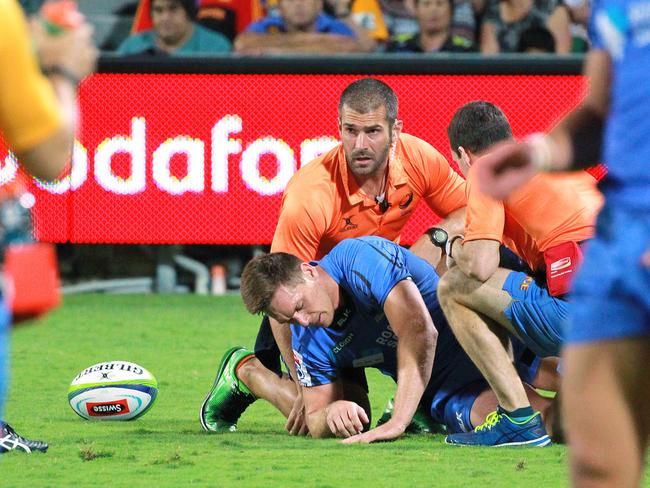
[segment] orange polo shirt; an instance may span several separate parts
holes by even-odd
[[[532,270],[544,270],[543,252],[547,249],[563,242],[575,241],[580,242],[594,235],[596,217],[603,203],[603,197],[597,189],[597,181],[593,176],[583,171],[567,174],[540,174],[515,193],[505,202],[498,201],[480,192],[476,183],[474,172],[470,169],[466,186],[468,206],[465,233],[465,242],[482,239],[494,240],[506,245],[527,262]]]
[[[292,178],[284,191],[279,219],[271,247],[272,253],[281,251],[294,254],[304,260],[319,259],[345,238],[376,235],[398,242],[403,228],[420,201],[424,199],[433,212],[443,218],[466,204],[464,180],[452,169],[444,157],[427,142],[407,134],[401,134],[390,155],[386,197],[390,205],[384,213],[375,200],[362,192],[353,176],[349,173],[342,144],[302,167]]]

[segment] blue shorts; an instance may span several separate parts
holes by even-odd
[[[571,297],[572,303],[572,319],[566,327],[566,338],[568,343],[592,342],[650,335],[650,270],[639,263],[643,253],[650,248],[650,213],[646,211],[635,211],[610,208],[606,206],[602,211],[598,219],[596,237],[589,242],[585,256],[585,261],[577,276]]]
[[[569,313],[569,304],[564,300],[551,296],[545,286],[541,286],[533,279],[525,273],[512,271],[507,277],[502,289],[512,297],[513,301],[504,313],[511,323],[520,339],[538,355],[542,357],[559,356],[563,338],[562,328],[566,321]]]
[[[486,380],[481,378],[468,381],[468,383],[443,400],[441,396],[445,395],[445,391],[441,390],[435,395],[432,403],[431,414],[434,420],[445,425],[448,433],[468,432],[477,426],[471,424],[471,411],[476,398],[484,391],[490,388]],[[524,382],[531,383],[537,374],[541,360],[539,356],[534,355],[531,350],[515,338],[512,338],[513,350],[516,369]]]

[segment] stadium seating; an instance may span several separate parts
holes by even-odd
[[[110,51],[115,50],[120,43],[130,34],[132,23],[138,4],[138,0],[104,0],[100,1],[95,1],[79,2],[79,9],[87,18],[94,27],[94,38],[96,46],[103,51]]]

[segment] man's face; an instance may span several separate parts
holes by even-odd
[[[279,0],[279,7],[280,13],[289,31],[308,31],[314,26],[318,14],[322,12],[323,5],[321,0]]]
[[[170,45],[174,45],[181,41],[191,28],[191,20],[178,1],[174,0],[153,0],[151,8],[151,17],[154,30],[159,39],[165,44]]]
[[[449,28],[451,21],[451,8],[449,0],[417,0],[416,13],[421,31],[426,33],[429,32],[434,33],[446,30]]]
[[[268,315],[282,323],[291,322],[303,326],[314,326],[329,327],[333,320],[335,310],[331,298],[317,280],[307,277],[305,281],[295,286],[280,286],[276,291],[269,306]]]
[[[388,158],[390,148],[399,131],[399,121],[394,124],[393,129],[389,129],[389,124],[386,118],[386,108],[383,106],[364,114],[355,111],[344,104],[340,113],[339,129],[348,167],[353,174],[359,176],[371,175],[381,169]]]

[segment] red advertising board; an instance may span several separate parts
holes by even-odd
[[[83,243],[173,243],[260,244],[270,243],[276,223],[282,192],[294,171],[337,143],[337,103],[341,91],[356,75],[215,75],[97,74],[85,80],[80,90],[81,127],[77,136],[72,175],[52,185],[33,184],[36,236],[44,241]],[[484,99],[498,104],[510,119],[516,137],[547,128],[582,100],[586,87],[582,76],[379,75],[396,90],[399,98],[399,116],[404,122],[404,131],[427,140],[450,159],[446,127],[457,107],[471,100]],[[403,243],[410,243],[438,218],[422,203],[403,233]],[[3,148],[0,182],[9,181],[15,171],[15,164]]]

